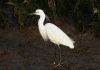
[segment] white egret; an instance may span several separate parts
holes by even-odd
[[[55,44],[58,45],[59,49],[61,47],[59,45],[61,44],[65,46],[67,46],[72,49],[74,48],[74,41],[66,34],[59,28],[55,25],[51,23],[49,23],[43,24],[46,17],[45,13],[42,11],[44,10],[38,9],[34,12],[36,13],[32,13],[31,16],[33,14],[41,16],[40,17],[38,23],[39,31],[41,35],[44,40],[45,41],[49,40]],[[60,54],[60,59],[61,57],[61,52]],[[61,60],[60,61],[61,63]]]

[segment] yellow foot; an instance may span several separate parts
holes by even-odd
[[[62,63],[58,63],[57,65],[54,61],[53,68],[53,70],[62,70],[64,68]]]

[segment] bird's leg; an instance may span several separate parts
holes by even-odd
[[[54,65],[53,69],[54,67],[54,69],[59,68],[63,68],[63,66],[61,58],[61,49],[59,45],[58,44],[59,50],[59,63]]]
[[[54,50],[54,58],[53,56],[54,59],[53,64],[56,64],[56,58],[57,58],[56,54],[56,50],[57,50],[55,45]]]
[[[59,45],[58,44],[59,52],[59,57],[58,55],[59,59],[58,57],[59,61],[58,64],[61,64],[61,60],[62,62],[61,57],[61,49]],[[55,46],[54,58],[54,63],[57,64],[55,62],[57,57],[56,56],[56,48]]]
[[[61,49],[59,45],[58,44],[59,50],[59,63],[60,65],[62,60],[61,59]]]

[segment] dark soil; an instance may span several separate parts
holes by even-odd
[[[100,40],[99,40],[92,35],[92,34],[88,32],[84,34],[80,34],[72,25],[68,24],[64,23],[66,22],[60,21],[62,22],[55,22],[57,23],[56,25],[61,28],[61,29],[75,40],[75,49],[73,49],[73,50],[67,47],[61,45],[62,55],[62,64],[58,66],[54,65],[53,63],[54,61],[58,62],[59,58],[59,51],[58,47],[53,44],[50,42],[45,43],[41,37],[38,31],[38,29],[37,25],[33,25],[32,27],[28,27],[23,29],[18,29],[12,28],[0,29],[0,70],[100,70]],[[56,56],[55,58],[54,54],[56,48]]]

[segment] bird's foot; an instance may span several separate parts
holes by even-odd
[[[53,62],[53,65],[52,66],[54,70],[62,69],[63,67],[63,63],[59,62],[60,63]]]
[[[59,63],[54,65],[55,67],[59,67],[63,65],[63,63]]]

